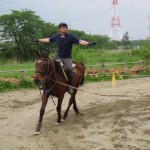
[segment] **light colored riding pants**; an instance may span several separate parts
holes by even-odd
[[[72,69],[72,59],[70,58],[62,58],[58,56],[55,56],[53,59],[54,61],[58,59],[62,61],[65,65],[67,69],[69,75],[73,74]]]

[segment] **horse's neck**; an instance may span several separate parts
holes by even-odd
[[[50,70],[54,70],[55,68],[54,63],[50,58],[49,60],[49,64]]]
[[[50,73],[52,70],[52,77],[54,78],[56,75],[55,63],[50,59],[49,61],[50,61],[49,67],[50,69]]]

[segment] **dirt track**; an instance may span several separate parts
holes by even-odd
[[[56,113],[55,107],[50,100],[47,106],[44,118],[42,130],[41,134],[37,136],[33,135],[38,120],[39,110],[41,104],[39,90],[31,90],[15,91],[0,93],[0,150],[150,150],[150,78],[144,78],[140,79],[136,79],[120,81],[117,81],[117,86],[111,89],[111,82],[101,83],[97,83],[85,85],[82,89],[87,89],[100,94],[126,95],[123,97],[115,97],[100,96],[79,91],[77,95],[77,102],[81,115],[76,116],[72,108],[66,121],[60,126],[56,125],[57,114]],[[68,102],[69,96],[67,93],[63,103],[62,112],[63,114]]]

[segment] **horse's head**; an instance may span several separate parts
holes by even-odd
[[[47,76],[50,71],[50,67],[51,63],[50,65],[51,62],[49,57],[49,53],[45,53],[39,54],[38,52],[38,57],[35,64],[35,72],[34,81],[36,84],[40,82],[41,80],[42,79]]]

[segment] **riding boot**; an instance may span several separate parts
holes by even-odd
[[[72,87],[69,86],[72,86],[73,78],[73,74],[69,74],[69,77],[68,86],[69,84],[68,88],[68,92],[69,94],[73,94],[74,90]]]

